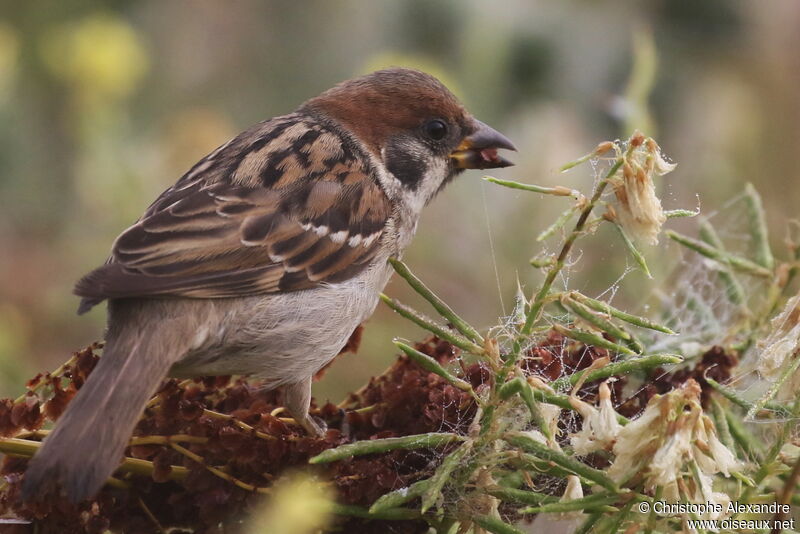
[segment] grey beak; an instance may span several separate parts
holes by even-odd
[[[471,134],[464,138],[455,151],[450,154],[450,158],[454,161],[455,167],[463,169],[480,169],[499,168],[511,166],[514,164],[497,153],[497,149],[517,150],[513,143],[504,135],[477,119],[473,119],[475,129]]]

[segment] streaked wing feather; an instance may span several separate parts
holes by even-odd
[[[141,219],[117,238],[109,261],[79,281],[74,292],[83,297],[82,312],[105,298],[172,296],[199,298],[220,298],[299,290],[323,283],[341,281],[356,274],[373,258],[390,213],[389,201],[366,166],[364,154],[357,158],[353,144],[308,117],[287,116],[253,127],[200,162],[150,206]]]

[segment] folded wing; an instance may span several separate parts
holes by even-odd
[[[341,138],[319,125],[306,122],[276,122],[272,128],[268,122],[246,132],[205,159],[175,185],[160,196],[140,220],[117,238],[108,262],[79,280],[74,292],[83,298],[80,313],[107,298],[171,296],[197,298],[225,298],[306,289],[321,283],[342,281],[361,271],[374,256],[390,214],[390,202],[364,165],[364,158],[356,158]]]

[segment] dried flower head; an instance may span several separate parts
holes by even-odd
[[[789,358],[800,348],[800,293],[789,299],[783,311],[772,320],[770,333],[760,346],[762,350],[758,358],[758,370],[764,378],[774,378],[778,376]]]
[[[716,520],[729,515],[727,512],[727,506],[731,499],[726,493],[713,491],[713,477],[703,472],[699,472],[692,489],[687,488],[686,494],[688,494],[691,502],[698,503],[709,503],[721,506],[709,506],[705,508],[706,512],[698,514],[700,519],[711,519]]]
[[[575,475],[567,475],[567,484],[564,492],[559,502],[569,502],[573,500],[583,498],[584,494],[582,486],[579,477]],[[574,511],[570,512],[563,512],[556,515],[560,519],[573,519],[580,518],[583,514],[579,511]]]
[[[675,168],[675,164],[668,163],[664,158],[658,145],[652,138],[646,138],[637,130],[628,141],[628,148],[619,155],[624,159],[620,169],[610,180],[613,187],[617,202],[614,210],[609,215],[617,222],[633,237],[655,245],[658,241],[658,235],[666,218],[659,199],[656,195],[653,177],[666,175]]]
[[[691,476],[690,464],[695,461],[701,474],[708,475],[720,473],[726,476],[739,468],[739,464],[732,452],[719,441],[712,423],[703,413],[700,401],[701,388],[697,382],[691,379],[681,387],[661,396],[653,397],[640,417],[630,423],[619,432],[613,451],[616,457],[608,472],[613,479],[624,483],[640,472],[644,478],[645,489],[651,491],[660,486],[673,493],[677,492],[677,484],[688,477],[692,485],[702,483]]]
[[[552,404],[543,403],[538,406],[543,419],[549,429],[552,436],[558,436],[560,432],[558,424],[561,418],[562,408]],[[554,393],[552,387],[535,375],[525,377],[529,385],[535,389],[539,389],[548,393]]]
[[[599,387],[598,395],[599,399],[597,408],[574,396],[570,397],[570,403],[583,418],[583,425],[580,431],[570,436],[570,441],[577,455],[584,455],[599,450],[610,450],[613,446],[622,427],[617,419],[617,414],[611,402],[611,391],[607,382],[603,382]]]

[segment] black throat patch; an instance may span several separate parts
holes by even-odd
[[[388,144],[384,152],[384,160],[387,170],[391,173],[409,189],[415,191],[418,189],[424,176],[427,166],[426,162],[419,153],[419,149],[410,144],[405,143],[401,140],[397,140]]]

